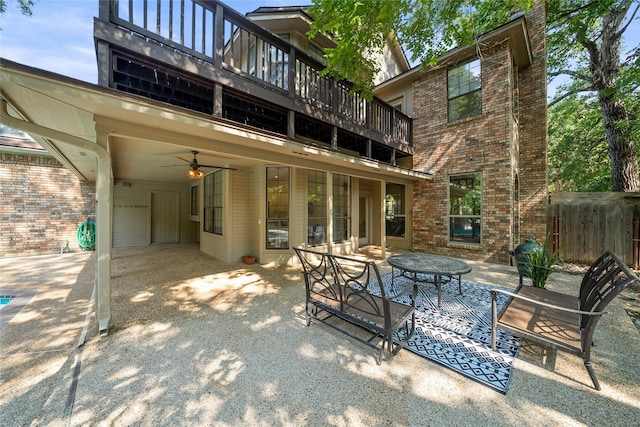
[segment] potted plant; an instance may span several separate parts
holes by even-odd
[[[558,250],[550,253],[548,249],[549,236],[546,237],[545,244],[532,247],[530,251],[523,253],[518,267],[521,268],[524,276],[531,278],[534,287],[544,288],[551,273],[554,271],[553,266],[562,264]]]

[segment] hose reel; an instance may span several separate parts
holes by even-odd
[[[87,220],[78,226],[77,237],[78,243],[83,251],[91,250],[95,250],[95,238],[96,234],[95,223],[89,220]]]

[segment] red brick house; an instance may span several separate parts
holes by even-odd
[[[386,99],[406,95],[407,82],[412,82],[411,91],[413,110],[408,113],[413,119],[413,169],[430,171],[433,180],[417,182],[414,192],[412,249],[468,258],[507,262],[507,252],[530,236],[544,241],[546,230],[547,178],[546,35],[544,5],[538,4],[525,16],[515,16],[512,21],[480,37],[477,46],[455,49],[443,58],[437,66],[422,72],[412,70],[380,85],[376,93]]]
[[[2,60],[0,68],[3,91],[1,122],[47,140],[53,155],[69,161],[85,180],[96,182],[97,252],[97,314],[100,329],[106,332],[110,318],[110,256],[112,247],[191,241],[199,241],[201,250],[225,262],[238,262],[242,255],[254,255],[261,264],[285,264],[294,262],[293,246],[310,246],[336,253],[354,253],[363,245],[399,248],[508,262],[508,251],[525,237],[544,238],[546,195],[546,101],[544,9],[541,5],[480,37],[476,47],[454,49],[430,70],[409,69],[402,52],[390,47],[380,60],[384,70],[373,101],[349,94],[349,84],[319,75],[323,65],[318,53],[333,42],[325,37],[308,41],[303,36],[311,18],[304,7],[261,8],[245,17],[219,2],[101,2],[94,28],[100,84],[92,85]]]

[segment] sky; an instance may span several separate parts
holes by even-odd
[[[22,16],[16,0],[8,0],[7,11],[0,15],[0,57],[8,60],[42,69],[92,83],[97,83],[97,66],[93,32],[93,22],[98,13],[98,0],[37,0],[31,17]],[[261,6],[311,5],[311,0],[227,0],[222,2],[243,14],[254,10]]]
[[[93,36],[93,18],[98,15],[98,0],[37,0],[31,17],[22,16],[15,0],[8,0],[7,11],[0,15],[0,57],[23,64],[50,71],[92,83],[97,83],[97,72],[96,57]],[[310,4],[312,0],[228,0],[223,2],[243,14],[254,10],[261,6],[285,6]],[[640,39],[640,21],[635,20],[626,35],[629,41],[637,45]],[[550,96],[553,92],[555,85],[549,87]]]

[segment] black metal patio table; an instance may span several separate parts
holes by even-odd
[[[442,276],[452,278],[457,275],[459,291],[462,295],[461,279],[461,275],[468,273],[472,270],[470,266],[463,261],[450,257],[420,253],[408,253],[392,256],[387,258],[387,262],[392,266],[392,288],[394,284],[394,270],[400,270],[400,275],[413,280],[414,286],[417,287],[424,283],[429,283],[434,284],[437,290],[438,300],[438,308],[441,308],[441,294]],[[431,275],[434,277],[433,281],[424,280],[419,278],[417,274]]]

